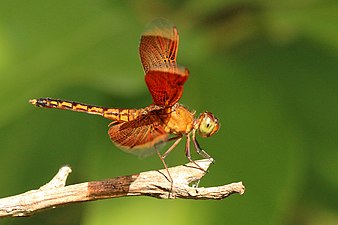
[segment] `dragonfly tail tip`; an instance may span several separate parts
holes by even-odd
[[[36,105],[37,101],[36,99],[30,99],[29,102],[30,103],[34,105]]]

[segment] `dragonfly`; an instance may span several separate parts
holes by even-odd
[[[196,138],[196,131],[202,137],[210,137],[219,130],[220,124],[218,120],[212,113],[207,111],[195,116],[196,113],[178,102],[183,94],[183,87],[189,76],[189,70],[186,68],[177,64],[176,61],[178,49],[179,39],[177,28],[168,21],[164,19],[158,19],[151,22],[142,34],[139,46],[139,53],[145,76],[145,81],[152,98],[152,104],[146,107],[140,109],[130,108],[113,108],[97,106],[78,102],[59,99],[45,98],[32,99],[28,101],[37,107],[69,110],[97,115],[104,117],[113,121],[108,125],[109,128],[108,133],[111,140],[117,147],[127,152],[142,156],[146,156],[152,153],[156,152],[163,164],[169,176],[170,181],[173,181],[164,158],[176,147],[183,138],[186,138],[185,149],[185,154],[188,160],[196,165],[199,169],[203,170],[197,163],[192,160],[190,148],[191,140],[197,153],[204,158],[212,159],[210,155],[204,150],[200,146]],[[163,154],[159,151],[163,144],[173,141],[173,143]]]

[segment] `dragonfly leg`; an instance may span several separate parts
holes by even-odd
[[[189,161],[194,164],[201,170],[205,172],[208,172],[205,170],[194,161],[193,161],[191,157],[190,146],[190,135],[187,135],[187,139],[186,143],[185,154]]]
[[[182,136],[176,136],[171,138],[167,141],[176,140],[170,147],[163,155],[161,155],[157,147],[155,145],[155,149],[165,168],[168,174],[168,179],[172,184],[173,182],[173,180],[169,172],[167,165],[164,160],[169,153],[175,148],[182,139]]]
[[[168,178],[166,175],[166,177],[171,184],[173,184],[173,180],[168,169],[167,164],[166,164],[164,159],[162,155],[160,153],[157,147],[155,145],[155,149],[157,153],[165,168],[168,174]]]
[[[162,156],[163,159],[165,159],[168,154],[175,148],[182,139],[182,136],[176,136],[171,138],[166,142],[168,142],[172,140],[176,140],[171,146]]]
[[[204,158],[206,159],[210,159],[210,161],[212,157],[205,151],[202,149],[197,141],[196,136],[196,131],[193,131],[192,137],[194,145],[196,152]],[[214,163],[214,160],[213,161]]]

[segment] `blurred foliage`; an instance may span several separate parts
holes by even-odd
[[[143,73],[138,57],[138,39],[145,25],[154,18],[165,17],[177,25],[180,35],[179,63],[188,67],[191,73],[181,103],[199,112],[210,110],[221,120],[222,128],[215,137],[199,141],[216,160],[209,173],[201,182],[200,186],[211,186],[242,180],[248,189],[243,196],[233,196],[223,201],[159,200],[148,198],[122,198],[74,205],[43,212],[29,218],[2,219],[0,224],[163,224],[258,224],[318,225],[338,224],[338,131],[338,5],[337,1],[324,0],[268,1],[264,0],[246,1],[233,0],[169,1],[85,1],[33,1],[3,0],[0,4],[0,166],[0,196],[5,197],[36,188],[47,182],[63,164],[70,164],[73,170],[68,183],[76,183],[135,173],[163,167],[156,156],[141,160],[116,149],[107,136],[107,121],[102,118],[76,113],[33,108],[27,100],[36,97],[56,97],[104,106],[137,108],[147,106],[151,100],[143,79]],[[168,158],[167,163],[172,166],[186,162],[183,151],[184,146],[180,145]]]

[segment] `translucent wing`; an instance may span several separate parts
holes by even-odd
[[[127,152],[135,154],[140,156],[144,156],[150,152],[149,149],[154,147],[156,145],[167,141],[168,135],[161,124],[161,120],[157,116],[154,115],[150,116],[144,116],[129,122],[126,122],[111,126],[109,129],[108,133],[113,143],[121,149]]]
[[[163,19],[157,19],[149,24],[145,31],[142,35],[139,50],[141,60],[145,73],[145,80],[154,102],[156,105],[165,106],[172,106],[181,98],[183,91],[183,85],[188,78],[189,72],[186,68],[177,65],[176,61],[179,39],[178,33],[176,27],[172,25],[167,21]]]
[[[179,38],[178,33],[176,27],[171,24],[165,19],[157,19],[148,24],[145,30],[142,34],[139,49],[140,56],[141,60],[145,73],[146,73],[151,69],[160,67],[164,64],[170,65],[171,64],[176,64],[176,59],[178,48]]]

